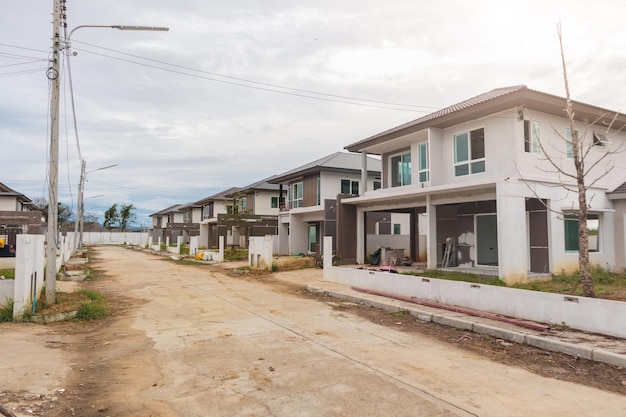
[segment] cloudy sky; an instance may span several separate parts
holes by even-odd
[[[583,1],[389,0],[263,0],[132,0],[67,0],[67,31],[81,25],[141,25],[170,27],[169,32],[120,31],[107,28],[81,28],[71,35],[71,78],[66,64],[62,65],[59,192],[62,203],[76,205],[81,155],[89,171],[117,163],[117,167],[88,173],[85,188],[85,210],[100,216],[114,203],[136,205],[139,225],[149,223],[148,215],[174,204],[198,200],[233,186],[243,186],[296,167],[339,150],[351,143],[494,88],[522,84],[537,90],[563,96],[564,92],[556,26],[561,21],[572,96],[577,100],[620,112],[626,105],[626,24],[626,1]],[[33,199],[47,196],[47,160],[49,144],[49,84],[46,73],[51,45],[53,0],[19,0],[4,6],[0,21],[0,181]],[[70,84],[73,88],[78,139],[74,131]]]

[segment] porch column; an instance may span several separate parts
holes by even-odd
[[[437,244],[436,221],[437,221],[436,214],[436,206],[432,203],[430,194],[426,198],[427,222],[426,221],[427,226],[425,231],[426,237],[426,245],[427,267],[429,269],[437,269]]]
[[[365,151],[361,152],[361,185],[360,190],[361,190],[360,194],[364,194],[367,190],[367,182],[368,174],[367,161],[368,161],[367,157],[367,153]]]
[[[364,256],[365,252],[365,218],[363,209],[357,207],[356,220],[356,258],[357,264],[363,265],[365,262]]]
[[[498,256],[499,278],[509,284],[527,281],[529,268],[529,245],[527,227],[526,202],[523,192],[518,186],[507,183],[498,183],[496,190]]]

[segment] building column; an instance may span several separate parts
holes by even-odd
[[[365,262],[364,256],[365,252],[365,232],[366,234],[365,225],[365,217],[364,210],[360,208],[357,208],[356,219],[356,256],[357,264],[364,264]]]
[[[498,183],[496,187],[497,227],[499,278],[509,284],[528,281],[529,261],[529,246],[527,226],[526,199],[518,186],[507,183]]]
[[[427,195],[426,200],[427,219],[425,232],[427,244],[426,242],[427,269],[436,269],[438,261],[437,258],[437,241],[436,224],[437,220],[436,211],[436,206],[432,203],[430,195]]]
[[[364,152],[361,152],[361,181],[360,194],[364,194],[367,190],[368,169],[367,164],[368,161],[367,152],[362,151]]]

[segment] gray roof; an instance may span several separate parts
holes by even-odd
[[[361,160],[362,156],[360,154],[340,152],[335,153],[311,162],[286,172],[275,176],[268,181],[275,184],[294,178],[308,174],[323,171],[348,172],[361,172]],[[381,167],[381,160],[367,156],[368,172],[373,174],[380,173]]]
[[[565,105],[565,98],[530,89],[523,85],[498,88],[463,101],[422,117],[374,135],[345,147],[349,151],[358,152],[369,146],[376,145],[380,143],[431,127],[443,128],[520,106],[525,106],[532,109],[552,114],[563,116]],[[626,127],[626,115],[579,102],[572,101],[576,119],[600,124],[604,123],[609,124],[613,121],[613,125],[617,130]],[[616,116],[614,122],[612,116]]]
[[[260,180],[256,182],[240,188],[230,193],[226,194],[226,196],[231,196],[237,193],[247,193],[253,191],[261,190],[278,191],[279,189],[279,185],[275,183],[268,182],[276,176],[272,176],[267,178]]]
[[[238,187],[232,187],[215,194],[197,201],[194,203],[198,205],[203,205],[212,201],[223,201],[228,199],[226,196],[236,192],[241,189]]]
[[[17,197],[18,200],[24,203],[32,203],[32,201],[27,197],[23,194],[16,191],[10,188],[4,184],[0,182],[0,196],[6,196]]]

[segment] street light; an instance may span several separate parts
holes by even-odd
[[[84,187],[86,179],[87,174],[93,172],[111,168],[117,166],[117,164],[110,165],[102,167],[88,171],[85,171],[87,161],[83,160],[81,166],[81,173],[78,192],[77,211],[75,225],[75,234],[78,234],[79,236],[77,248],[82,248],[83,244],[83,234],[84,212]]]
[[[46,249],[45,300],[48,305],[53,305],[56,301],[56,274],[57,270],[56,259],[56,254],[58,247],[57,237],[58,219],[58,190],[59,124],[60,71],[61,39],[61,30],[65,15],[65,3],[60,0],[53,0],[53,23],[51,64],[47,71],[47,76],[51,83],[50,106],[50,127],[49,170],[48,175],[49,185],[47,243]],[[82,25],[70,31],[70,35],[80,27],[108,27],[120,30],[132,30],[165,31],[169,28],[146,26],[133,26],[113,25],[109,26],[95,25]],[[66,40],[66,45],[69,45],[70,36]]]

